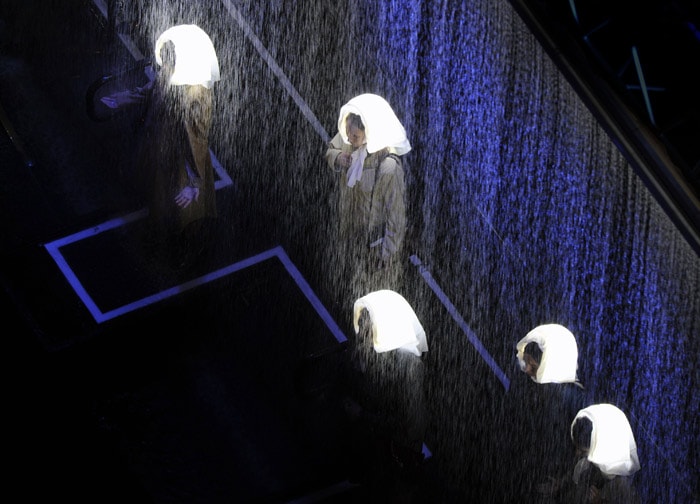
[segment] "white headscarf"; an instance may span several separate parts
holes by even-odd
[[[155,54],[157,65],[163,65],[160,53],[163,45],[168,41],[172,41],[175,47],[175,68],[170,81],[170,85],[202,85],[209,89],[215,82],[220,81],[220,74],[218,61],[215,49],[207,33],[197,26],[192,24],[173,26],[161,34],[155,43]]]
[[[618,408],[611,404],[603,403],[590,406],[579,411],[571,425],[571,435],[573,440],[573,428],[579,418],[588,418],[592,423],[592,427],[590,447],[587,459],[598,467],[602,473],[609,477],[620,476],[629,476],[640,470],[636,444],[631,427],[625,414]]]
[[[524,359],[524,348],[531,342],[536,342],[542,351],[542,357],[534,380],[538,383],[564,383],[577,381],[578,353],[577,344],[573,334],[566,328],[558,324],[545,324],[535,328],[517,343],[517,357],[522,371],[526,366]]]
[[[399,349],[419,356],[428,350],[425,332],[412,307],[400,294],[390,290],[378,290],[356,300],[354,304],[354,332],[359,333],[359,319],[363,309],[367,310],[370,316],[374,350],[378,353]]]
[[[365,134],[368,154],[371,154],[387,147],[392,154],[403,155],[411,151],[411,146],[406,136],[405,130],[389,104],[385,99],[375,94],[367,94],[358,95],[341,107],[338,122],[338,130],[344,142],[349,143],[346,130],[346,117],[351,113],[359,115],[365,128]]]

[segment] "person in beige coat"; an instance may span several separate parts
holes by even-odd
[[[337,175],[340,193],[339,197],[338,256],[345,279],[351,286],[350,300],[356,299],[366,292],[381,289],[397,289],[401,269],[400,260],[406,232],[405,185],[403,163],[401,157],[412,150],[404,129],[388,102],[376,94],[363,94],[353,98],[340,109],[337,133],[328,144],[325,156],[328,166]]]
[[[191,250],[202,250],[203,230],[208,220],[217,217],[214,171],[209,143],[213,106],[213,85],[219,78],[218,58],[208,34],[195,25],[176,25],[163,32],[155,43],[155,61],[159,68],[155,77],[144,86],[105,97],[101,101],[113,109],[136,103],[146,103],[146,112],[135,167],[137,186],[148,208],[151,238],[163,253],[179,263],[191,259]]]

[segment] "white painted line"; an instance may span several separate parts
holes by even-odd
[[[328,142],[330,138],[328,134],[308,105],[282,70],[253,31],[246,21],[230,0],[223,0],[224,5],[250,41],[278,79],[284,88],[297,105],[303,114],[321,137],[324,142]]]
[[[421,275],[437,296],[465,334],[470,342],[503,385],[506,391],[508,391],[510,382],[508,378],[473,331],[464,320],[450,300],[434,279],[428,270],[423,266],[421,261],[416,255],[410,257],[412,263],[418,268]]]

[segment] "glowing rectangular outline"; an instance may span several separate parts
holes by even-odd
[[[231,274],[272,258],[278,258],[287,272],[324,322],[339,343],[345,342],[347,339],[333,318],[308,283],[281,246],[276,247],[180,284],[106,312],[102,312],[85,289],[59,250],[60,247],[87,238],[116,227],[127,224],[144,216],[145,212],[135,212],[123,218],[117,218],[85,231],[68,236],[45,245],[47,250],[53,258],[73,288],[97,322],[101,323],[168,298]]]
[[[84,230],[53,241],[44,246],[97,323],[102,323],[111,319],[168,298],[271,258],[277,257],[339,343],[347,340],[337,324],[303,276],[280,246],[162,291],[104,313],[97,305],[82,284],[60,251],[63,246],[92,237],[103,232],[131,223],[148,215],[148,210],[145,208],[120,217],[110,220]],[[215,170],[220,179],[214,183],[217,190],[234,184],[212,151],[212,159]]]
[[[180,284],[106,312],[102,312],[82,284],[60,251],[61,247],[93,236],[140,219],[147,215],[147,210],[141,210],[122,217],[113,219],[96,226],[51,242],[44,245],[76,293],[87,308],[97,323],[101,323],[168,298],[231,274],[272,258],[278,258],[283,266],[339,343],[347,341],[346,337],[306,280],[281,246],[276,247]]]

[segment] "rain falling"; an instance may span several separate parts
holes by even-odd
[[[134,221],[108,229],[124,252],[110,270],[78,265],[83,253],[77,240],[59,251],[100,314],[115,313],[96,322],[110,328],[142,313],[132,300],[149,299],[149,308],[200,296],[207,305],[195,315],[182,303],[179,346],[191,348],[187,329],[198,335],[192,354],[176,358],[167,373],[143,386],[115,385],[92,403],[103,428],[119,432],[130,470],[156,502],[288,502],[347,477],[335,391],[340,356],[356,343],[353,305],[363,284],[350,286],[354,272],[341,228],[340,176],[325,161],[326,148],[338,131],[340,107],[366,92],[385,98],[403,127],[412,149],[401,157],[405,189],[406,226],[397,276],[387,286],[407,299],[426,333],[427,351],[418,354],[422,364],[401,367],[403,357],[364,350],[363,359],[374,362],[371,378],[377,396],[399,376],[414,413],[427,414],[418,502],[513,502],[547,475],[532,469],[561,446],[537,436],[535,415],[568,430],[574,418],[562,418],[551,394],[533,399],[543,387],[520,370],[515,345],[536,326],[559,323],[573,333],[578,347],[578,377],[587,405],[611,403],[624,412],[633,432],[641,468],[632,481],[642,502],[697,503],[699,454],[700,258],[506,0],[338,2],[215,0],[124,0],[114,2],[111,21],[104,1],[82,2],[41,2],[42,10],[27,16],[17,3],[0,10],[11,21],[0,66],[2,104],[27,102],[14,54],[45,62],[52,71],[34,77],[39,86],[69,86],[74,92],[46,104],[42,122],[62,115],[88,127],[92,169],[80,168],[81,145],[28,143],[35,156],[55,163],[32,172],[41,180],[44,222],[26,241],[44,243],[132,214]],[[141,138],[143,107],[116,114],[85,102],[86,92],[109,93],[146,84],[156,39],[169,27],[191,23],[206,31],[216,51],[221,78],[212,85],[213,108],[209,137],[216,187],[217,217],[207,246],[209,263],[199,265],[182,283],[172,282],[182,274],[149,262],[134,236],[143,214],[132,166]],[[194,414],[179,409],[159,417],[165,396],[176,396],[182,386],[207,419],[182,426],[176,419]],[[52,12],[91,9],[100,37],[90,38],[77,26],[54,26]],[[324,460],[324,467],[277,467],[274,453],[287,449]],[[264,327],[268,319],[283,320],[251,346],[237,329],[241,321]],[[303,414],[276,408],[276,398],[302,395]],[[256,423],[274,416],[289,433],[254,433]],[[77,55],[61,54],[50,34],[86,47]],[[172,444],[198,453],[188,476]],[[11,118],[19,132],[30,131],[34,115],[21,111]],[[246,397],[244,412],[232,397],[259,386],[271,395]],[[58,332],[43,331],[48,348],[67,346]],[[44,27],[46,37],[27,42],[21,35]],[[250,464],[245,469],[226,458],[230,451]],[[424,398],[411,397],[419,374]],[[283,480],[297,477],[299,486],[284,486]],[[236,369],[223,357],[236,352]],[[101,328],[79,340],[99,339]],[[284,363],[270,372],[265,366],[271,361]],[[158,384],[176,382],[163,394]],[[206,475],[205,462],[219,467]],[[160,153],[176,149],[165,142]]]

